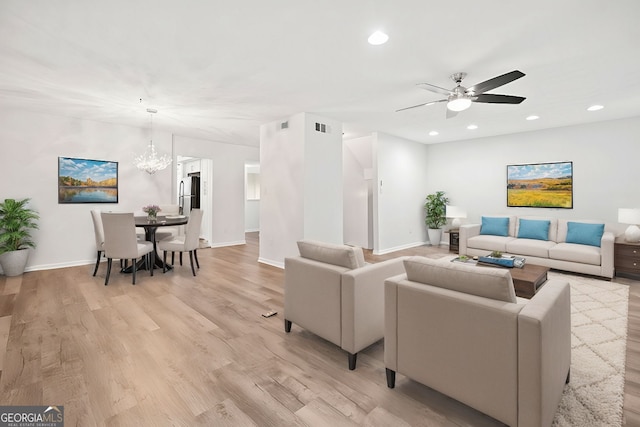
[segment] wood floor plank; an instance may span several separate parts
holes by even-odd
[[[152,278],[146,270],[139,273],[136,286],[131,285],[131,276],[114,269],[109,286],[104,286],[105,268],[102,264],[96,277],[92,277],[93,265],[26,273],[16,278],[0,277],[0,400],[1,404],[65,405],[66,425],[89,426],[246,426],[280,425],[449,426],[502,426],[499,422],[407,378],[399,376],[395,390],[386,388],[382,341],[360,352],[356,371],[348,371],[345,351],[295,325],[290,333],[283,332],[283,270],[257,262],[259,249],[258,233],[247,233],[247,244],[224,248],[199,249],[200,268],[194,278],[188,262],[163,275],[158,269]],[[617,278],[613,280],[630,287],[627,362],[624,411],[625,426],[640,426],[640,282]],[[443,248],[423,246],[377,257],[366,251],[366,259],[372,263],[402,255],[422,255],[437,258],[448,252]],[[259,315],[269,309],[280,312],[267,320]]]

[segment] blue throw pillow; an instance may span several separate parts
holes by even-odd
[[[600,247],[601,245],[601,239],[604,232],[604,224],[597,224],[573,222],[568,222],[568,229],[566,239],[566,243],[572,243],[588,245]]]
[[[509,217],[484,217],[483,215],[482,220],[480,234],[485,235],[508,236]]]
[[[548,241],[548,236],[550,224],[550,220],[537,220],[519,219],[519,228],[517,237],[520,238],[543,240]]]

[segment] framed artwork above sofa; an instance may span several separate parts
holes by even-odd
[[[507,165],[507,207],[559,208],[573,209],[573,162],[567,161],[565,162],[557,162]]]

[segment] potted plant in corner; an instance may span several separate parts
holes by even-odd
[[[39,228],[36,221],[40,216],[34,211],[26,206],[30,199],[17,200],[13,199],[5,199],[0,205],[0,266],[2,266],[3,273],[7,276],[18,276],[23,273],[28,259],[29,252],[28,248],[35,248],[35,244],[31,239],[31,230]]]
[[[449,200],[445,195],[444,191],[436,191],[436,192],[428,195],[424,206],[426,213],[425,221],[427,228],[430,244],[437,247],[440,243],[442,231],[442,226],[446,225],[446,206]]]

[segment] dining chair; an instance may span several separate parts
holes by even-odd
[[[136,281],[137,259],[144,257],[145,265],[153,277],[153,267],[150,254],[154,251],[152,242],[141,241],[137,240],[134,217],[133,213],[108,213],[102,212],[101,216],[104,232],[104,251],[107,258],[107,272],[105,280],[105,286],[108,285],[113,258],[124,260],[132,259],[132,282],[135,286]]]
[[[184,233],[183,226],[178,226],[174,227],[163,227],[156,232],[156,241],[172,238],[176,237]],[[170,204],[168,205],[159,205],[160,209],[160,215],[164,216],[179,215],[179,206],[176,204]]]
[[[177,236],[171,239],[162,240],[157,243],[158,249],[163,251],[163,273],[166,272],[166,260],[167,252],[172,252],[172,259],[175,252],[189,252],[191,268],[194,277],[196,274],[194,264],[194,260],[199,269],[199,263],[197,257],[197,250],[199,246],[199,239],[202,220],[203,215],[203,211],[199,209],[192,209],[186,226],[184,235]]]
[[[100,262],[102,254],[104,251],[104,233],[101,215],[101,210],[91,210],[91,215],[93,223],[94,228],[95,240],[97,252],[97,257],[94,271],[92,276],[96,276]]]

